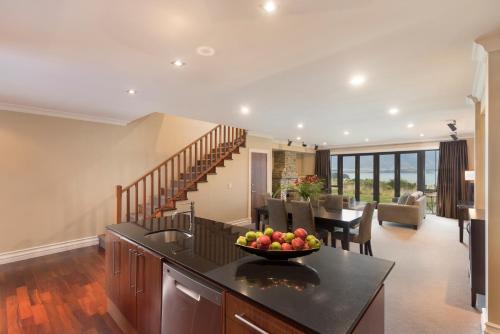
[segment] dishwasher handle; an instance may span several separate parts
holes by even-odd
[[[178,282],[175,282],[175,286],[178,290],[182,292],[186,295],[199,302],[201,298],[200,294],[197,293],[192,290],[189,289]]]

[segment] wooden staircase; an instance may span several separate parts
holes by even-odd
[[[184,148],[126,187],[116,185],[116,223],[127,222],[136,222],[148,220],[154,217],[160,217],[167,211],[176,209],[176,202],[187,200],[188,191],[197,191],[198,183],[207,182],[207,175],[216,174],[216,167],[224,167],[224,160],[232,160],[233,154],[239,153],[239,147],[245,147],[247,130],[223,125],[219,125],[214,128]]]

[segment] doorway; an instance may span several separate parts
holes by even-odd
[[[258,219],[255,213],[255,208],[265,205],[265,194],[267,193],[268,185],[268,177],[267,173],[268,165],[268,155],[265,153],[251,152],[251,181],[250,186],[251,196],[251,212],[252,224]]]

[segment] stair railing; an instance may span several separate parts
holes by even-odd
[[[132,221],[137,222],[141,219],[145,220],[155,215],[158,209],[175,208],[175,201],[187,199],[187,191],[195,187],[197,182],[204,177],[229,155],[233,153],[235,149],[245,143],[247,131],[239,128],[223,125],[218,125],[170,157],[126,187],[116,185],[116,224],[123,221],[123,211],[125,211],[124,219],[128,222]]]

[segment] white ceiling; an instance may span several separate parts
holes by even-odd
[[[428,0],[412,1],[388,0],[277,0],[279,8],[275,15],[264,14],[258,0],[182,0],[154,1],[50,0],[38,1],[0,1],[0,103],[29,106],[78,114],[96,118],[128,122],[151,112],[161,112],[239,126],[280,139],[293,138],[299,135],[309,144],[326,142],[335,146],[359,144],[369,137],[371,143],[419,141],[419,133],[425,133],[425,138],[442,138],[448,134],[444,121],[456,118],[460,134],[473,132],[473,112],[465,97],[471,93],[473,80],[472,43],[475,38],[500,26],[500,0]],[[362,72],[368,77],[364,87],[353,88],[348,83],[350,75]],[[214,46],[217,54],[211,58],[196,55],[196,48],[202,45]],[[175,68],[169,63],[178,56],[189,64],[181,69]],[[245,117],[238,112],[241,104],[250,105],[251,113]],[[402,111],[396,116],[388,116],[387,109],[395,105]],[[129,88],[137,89],[138,94],[130,97],[124,92]],[[304,122],[304,130],[296,129],[297,122]],[[405,128],[408,122],[416,123],[413,129]],[[342,135],[344,130],[352,132],[349,136]]]

